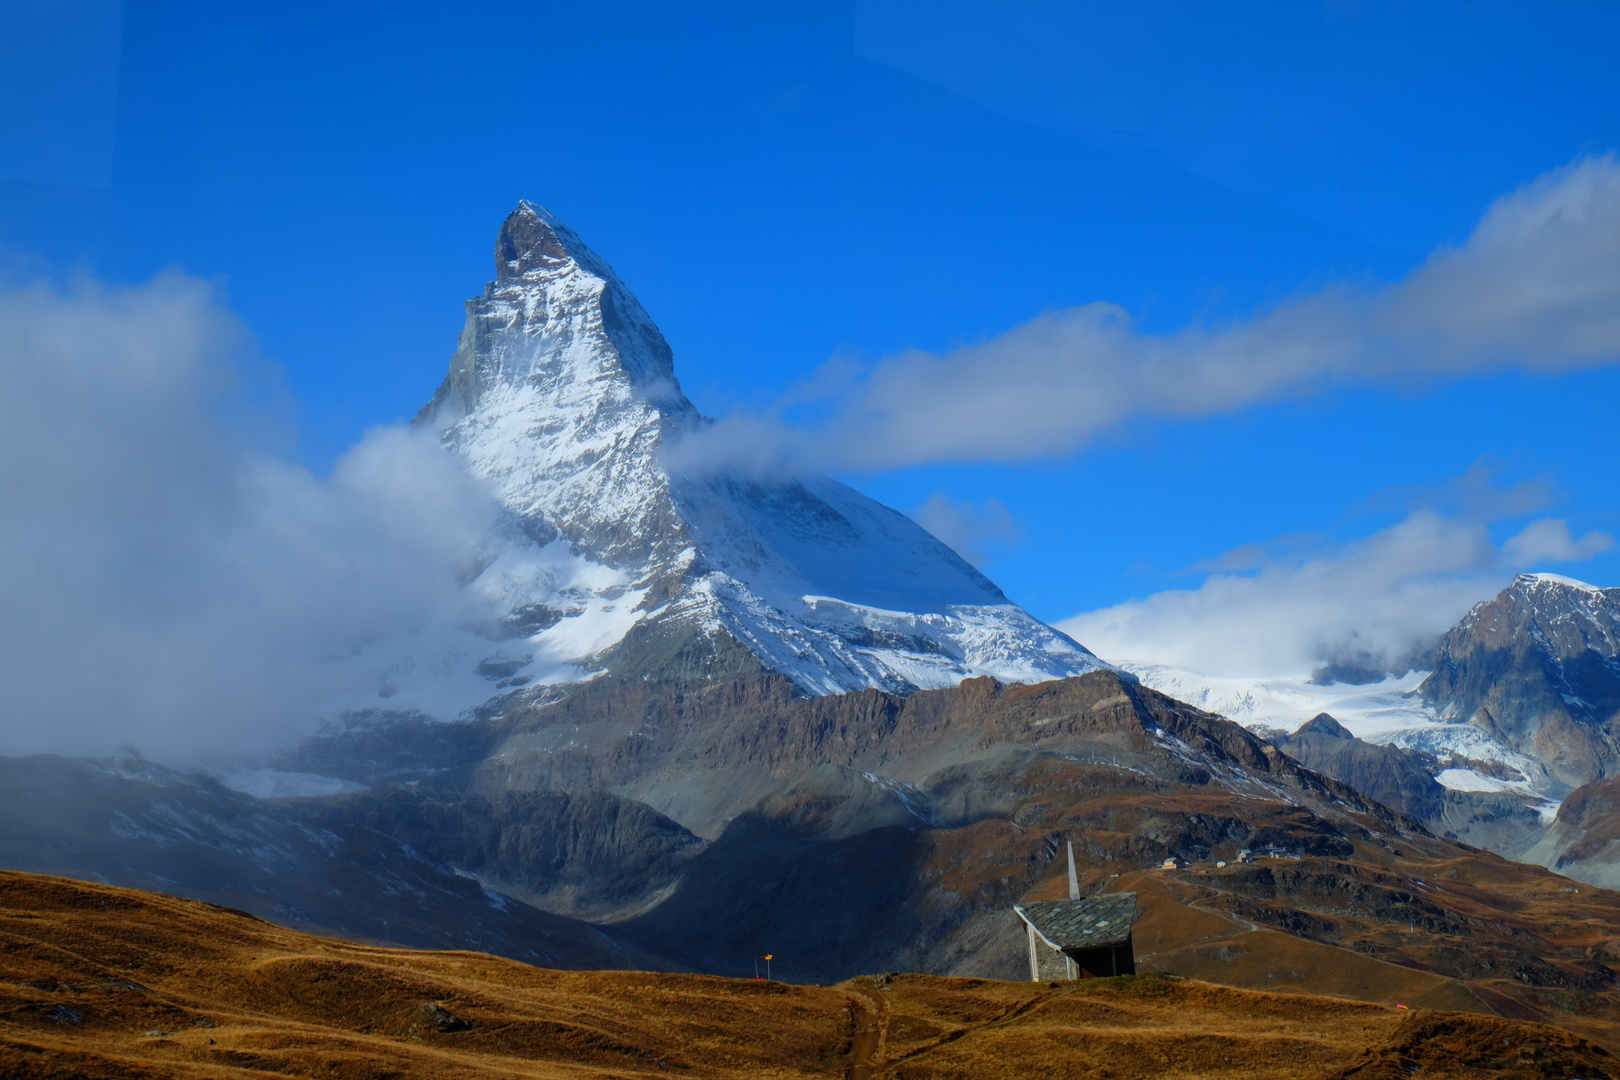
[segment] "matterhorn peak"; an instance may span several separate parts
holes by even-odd
[[[527,200],[522,200],[504,221],[497,237],[495,259],[497,283],[521,279],[535,279],[565,271],[572,263],[582,269],[585,273],[617,286],[619,280],[610,265],[593,251],[567,226],[546,208]]]
[[[993,583],[910,519],[827,477],[811,476],[771,480],[723,473],[674,473],[665,464],[665,449],[703,421],[676,382],[672,350],[640,303],[603,259],[546,208],[524,200],[503,222],[495,244],[496,279],[466,305],[467,319],[446,380],[419,416],[502,501],[513,524],[510,542],[474,585],[501,606],[500,629],[476,667],[496,679],[489,691],[582,680],[604,671],[634,672],[645,677],[718,675],[746,670],[779,672],[807,693],[947,687],[977,674],[1028,683],[1106,666],[1077,644],[1010,603]]]
[[[418,416],[418,423],[453,423],[479,407],[487,397],[541,389],[555,407],[578,412],[592,395],[607,404],[634,396],[656,402],[664,416],[690,423],[697,415],[674,380],[672,351],[655,324],[608,264],[544,207],[524,200],[503,222],[495,244],[496,277],[477,298],[467,301],[467,321],[445,382]]]
[[[575,236],[544,208],[523,199],[504,222],[497,237],[495,261],[497,279],[503,281],[561,267],[574,257],[560,232],[577,241]]]

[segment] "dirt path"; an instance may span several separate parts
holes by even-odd
[[[847,1074],[848,1080],[879,1080],[886,1066],[883,1053],[887,1024],[888,1005],[881,996],[857,992],[850,996],[854,1026],[850,1066]]]

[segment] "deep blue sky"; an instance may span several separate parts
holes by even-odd
[[[468,298],[490,277],[494,230],[520,197],[545,203],[606,256],[665,330],[685,389],[708,414],[768,404],[836,353],[871,362],[910,345],[937,351],[1003,332],[1046,311],[1102,299],[1122,305],[1154,330],[1236,318],[1327,282],[1397,280],[1438,245],[1462,242],[1492,200],[1571,160],[1620,147],[1620,9],[1590,4],[1299,2],[1241,6],[877,0],[855,4],[344,4],[22,0],[0,9],[0,238],[14,277],[85,269],[110,282],[138,282],[170,266],[220,282],[297,403],[297,457],[321,472],[368,427],[412,415],[442,378]],[[941,464],[849,479],[903,510],[933,495],[1003,502],[1023,532],[987,568],[1011,596],[1050,620],[1202,579],[1186,569],[1234,547],[1298,533],[1351,542],[1389,524],[1482,460],[1503,484],[1539,477],[1554,497],[1533,513],[1568,518],[1573,531],[1620,532],[1614,438],[1620,371],[1604,368],[1558,377],[1500,375],[1395,389],[1359,389],[1187,423],[1142,423],[1068,459],[996,465]],[[1620,554],[1553,570],[1620,585]],[[1534,514],[1492,519],[1499,541]]]

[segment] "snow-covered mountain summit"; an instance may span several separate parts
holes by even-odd
[[[706,423],[678,387],[669,345],[643,308],[606,263],[545,209],[524,201],[503,224],[496,245],[496,280],[467,305],[467,319],[449,374],[417,422],[434,426],[475,475],[492,484],[514,523],[513,536],[475,584],[501,608],[504,639],[478,666],[496,691],[518,684],[569,682],[611,668],[691,675],[753,665],[788,675],[808,693],[945,687],[976,674],[1027,682],[1078,674],[1106,665],[1070,639],[1012,605],[992,582],[908,518],[825,476],[762,480],[741,475],[670,470],[664,451]]]

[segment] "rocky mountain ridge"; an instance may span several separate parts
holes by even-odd
[[[1309,767],[1350,783],[1375,798],[1411,813],[1432,830],[1518,856],[1540,840],[1562,800],[1574,789],[1616,767],[1615,730],[1620,711],[1620,656],[1616,656],[1620,589],[1603,589],[1554,574],[1520,574],[1495,597],[1478,603],[1436,645],[1434,669],[1363,685],[1323,685],[1298,677],[1261,679],[1215,678],[1157,665],[1127,665],[1145,684],[1242,722]]]
[[[834,977],[869,965],[980,974],[1015,972],[1021,952],[1002,916],[1053,867],[1062,836],[1073,838],[1090,882],[1172,859],[1232,858],[1244,847],[1343,857],[1371,830],[1397,844],[1423,830],[1336,782],[1315,776],[1235,726],[1105,672],[1011,688],[982,677],[950,690],[805,697],[781,674],[680,683],[606,678],[561,701],[495,720],[340,733],[299,748],[286,767],[348,776],[369,788],[320,798],[256,799],[149,763],[0,758],[0,816],[10,825],[0,843],[0,865],[191,894],[288,924],[421,945],[475,947],[557,964],[713,967],[716,957],[748,957],[754,937],[776,935],[810,977]]]

